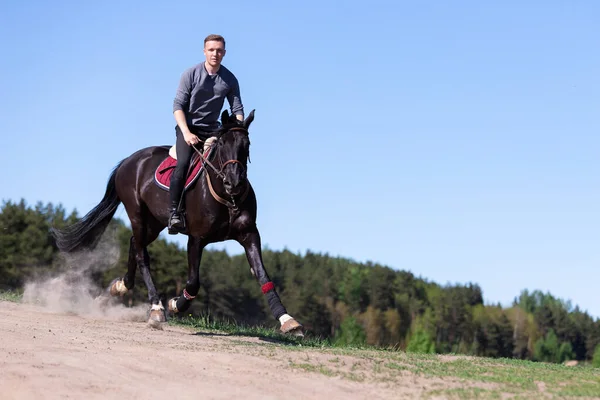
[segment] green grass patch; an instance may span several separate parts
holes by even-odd
[[[278,332],[276,327],[251,326],[204,317],[199,318],[183,317],[171,321],[175,324],[189,327],[210,334],[224,334],[232,336],[245,336],[262,338],[267,342],[291,345],[283,347],[291,350],[311,348],[317,348],[332,356],[325,360],[327,367],[319,361],[308,358],[301,361],[290,362],[290,367],[308,372],[313,372],[328,376],[339,376],[345,379],[355,381],[377,381],[381,379],[403,379],[402,373],[408,372],[424,378],[434,378],[449,379],[462,387],[436,390],[429,393],[433,397],[440,396],[446,398],[534,398],[540,395],[559,398],[570,397],[600,397],[600,369],[588,367],[567,367],[562,365],[510,359],[497,359],[449,355],[442,356],[434,354],[408,353],[391,349],[383,349],[365,345],[357,346],[336,345],[330,341],[308,335],[304,339],[284,335]],[[352,357],[350,361],[342,357]]]
[[[475,387],[473,388],[463,388],[443,389],[430,391],[426,393],[426,398],[442,398],[451,400],[458,399],[502,399],[503,397],[502,392],[497,390],[488,390]]]
[[[332,377],[338,375],[334,371],[325,366],[321,364],[316,365],[308,363],[298,363],[290,362],[289,367],[296,369],[300,369],[309,372],[314,372],[319,373],[323,375]]]
[[[12,291],[0,291],[0,301],[20,302],[22,299],[22,294],[18,292]]]
[[[189,316],[171,319],[170,323],[176,325],[189,327],[204,332],[219,334],[224,334],[232,336],[237,336],[256,337],[268,341],[284,344],[309,347],[316,347],[321,348],[326,347],[330,347],[329,341],[318,338],[307,336],[303,338],[285,335],[280,333],[274,328],[262,326],[252,326],[241,324],[236,322],[213,319],[208,316],[194,317]]]
[[[600,397],[600,369],[585,367],[568,367],[558,364],[552,364],[510,359],[494,359],[471,357],[461,357],[454,360],[443,360],[439,357],[429,358],[416,358],[411,354],[401,354],[390,357],[393,361],[386,363],[383,367],[393,370],[407,370],[417,375],[425,377],[451,378],[467,385],[490,385],[489,389],[473,387],[452,391],[444,391],[442,395],[452,398],[496,398],[503,393],[522,396],[526,393],[532,394],[543,393],[557,398],[585,396]]]

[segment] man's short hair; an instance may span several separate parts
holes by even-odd
[[[204,40],[204,47],[208,41],[218,41],[222,42],[224,47],[225,47],[225,40],[223,37],[223,36],[215,34],[209,34]]]

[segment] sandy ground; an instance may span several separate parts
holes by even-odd
[[[67,312],[55,312],[35,305],[0,302],[0,399],[94,399],[130,398],[141,399],[229,399],[233,398],[256,399],[356,399],[418,398],[427,389],[435,389],[435,382],[422,382],[413,377],[389,382],[367,379],[359,382],[339,376],[333,376],[297,366],[318,365],[322,361],[332,359],[332,355],[313,348],[299,349],[258,339],[198,332],[185,328],[166,326],[162,331],[149,328],[144,321],[144,314],[141,310],[105,315],[85,316]],[[341,362],[356,369],[360,364],[342,358]]]

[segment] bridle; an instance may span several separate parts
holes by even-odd
[[[239,164],[245,174],[246,168],[238,159],[231,159],[224,162],[222,161],[221,148],[222,145],[220,141],[223,134],[227,132],[238,131],[248,135],[249,133],[247,129],[242,127],[233,127],[217,137],[217,140],[210,145],[211,151],[214,146],[217,146],[217,156],[221,165],[220,169],[216,168],[213,163],[208,160],[195,146],[192,146],[205,165],[208,165],[220,180],[225,182],[225,176],[224,171],[226,166],[235,164]],[[213,187],[208,171],[206,177],[210,193],[216,201],[227,206],[230,210],[230,221],[233,217],[233,212],[238,212],[238,207],[237,203],[242,203],[246,198],[249,192],[250,185],[246,177],[245,182],[245,189],[243,193],[239,195],[239,198],[236,203],[235,196],[230,195],[230,200],[225,199],[217,194]]]

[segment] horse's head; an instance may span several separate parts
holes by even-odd
[[[248,129],[254,118],[254,110],[251,111],[247,118],[243,121],[237,121],[235,116],[229,116],[226,110],[222,113],[222,129],[218,135],[217,146],[217,159],[219,163],[225,189],[228,195],[235,196],[239,194],[245,189],[245,185],[247,181],[247,165],[249,157],[249,150],[250,142]]]

